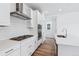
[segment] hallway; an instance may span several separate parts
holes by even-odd
[[[48,38],[42,43],[44,44],[41,44],[38,48],[33,54],[32,56],[57,56],[57,51],[56,46],[57,48],[55,40],[56,39]]]

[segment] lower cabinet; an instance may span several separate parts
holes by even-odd
[[[26,43],[25,45],[21,47],[21,56],[26,56],[31,55],[31,52],[30,51],[32,47],[32,45],[30,44],[27,45]]]
[[[4,49],[3,48],[1,52],[0,50],[0,55],[3,56],[19,56],[20,54],[20,45],[16,46],[14,46]]]
[[[13,52],[8,55],[9,56],[20,56],[20,48],[18,48]]]
[[[31,37],[31,38],[23,40],[24,41],[20,41],[20,42],[17,46],[15,43],[15,46],[11,46],[10,48],[7,48],[2,51],[0,51],[0,55],[3,56],[31,56],[35,50],[36,50],[38,46],[37,45],[37,37]]]
[[[25,43],[23,42],[21,42],[21,56],[31,56],[36,49],[35,47],[37,39],[36,37],[33,37],[29,39],[31,41],[27,41],[26,39]]]

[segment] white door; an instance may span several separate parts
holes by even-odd
[[[53,38],[55,34],[56,30],[56,25],[54,20],[54,22],[52,21],[48,21],[50,22],[46,22],[43,27],[43,32],[45,33],[43,33],[45,37],[48,37]]]
[[[54,16],[50,17],[52,16],[45,18],[45,19],[42,24],[43,25],[42,28],[42,33],[43,31],[42,35],[43,33],[43,37],[47,37],[54,38],[56,31],[56,17]]]
[[[46,25],[46,37],[53,37],[53,31],[52,22],[47,22]]]

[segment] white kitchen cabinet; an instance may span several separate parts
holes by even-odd
[[[20,54],[20,45],[13,45],[15,46],[8,47],[4,49],[1,50],[0,53],[1,56],[11,56],[9,55],[16,56],[16,55],[19,56]]]
[[[30,9],[30,14],[31,20],[29,20],[30,22],[29,27],[34,28],[37,24],[37,12],[34,10]]]
[[[24,41],[26,42],[21,41],[21,56],[28,56],[30,53],[29,49],[30,50],[31,50],[32,44],[32,38],[29,38]]]
[[[25,56],[29,54],[26,53],[28,52],[27,48],[27,44],[26,46],[22,46],[21,49],[21,56]]]
[[[38,40],[37,42],[37,36],[32,36],[34,37],[31,37],[21,41],[14,41],[10,40],[12,41],[8,40],[8,41],[6,39],[5,43],[6,44],[1,47],[3,48],[0,48],[0,56],[31,56],[33,53],[37,48],[38,47],[37,44]],[[12,42],[9,44],[8,43],[8,42]],[[11,45],[11,43],[12,43],[12,44]]]
[[[10,3],[10,12],[12,12],[16,11],[16,3]]]
[[[40,23],[39,19],[40,21],[41,17],[41,13],[37,10],[35,10],[34,13],[35,13],[34,16],[34,20],[33,20],[36,26],[38,23],[39,22]]]
[[[37,48],[37,45],[38,39],[36,35],[33,39],[33,50],[34,52]]]
[[[20,48],[18,48],[13,51],[13,52],[8,55],[9,56],[20,56],[21,52],[20,54]]]
[[[37,12],[37,16],[38,24],[41,24],[42,16],[40,12],[38,10]]]
[[[10,25],[10,4],[8,3],[0,3],[0,26],[6,26]]]
[[[38,48],[37,43],[38,41],[37,38],[38,40],[37,36],[34,36],[32,39],[32,45],[29,51],[31,52],[27,55],[32,55],[37,48]]]
[[[31,11],[34,13],[32,13],[32,17],[31,21],[30,19],[31,23],[32,30],[29,31],[35,35],[37,35],[38,31],[37,27],[38,28],[37,24],[38,26],[37,21],[37,11],[35,10]]]
[[[21,42],[21,56],[31,56],[36,49],[35,44],[37,40],[36,37],[32,37],[27,39],[25,40],[27,41]]]
[[[38,24],[42,24],[43,18],[43,14],[37,10],[36,11],[36,16],[37,22]]]
[[[21,45],[21,56],[25,56],[29,55],[30,51],[28,50],[31,50],[32,44],[33,43],[27,42],[25,44]],[[22,43],[21,42],[21,44],[22,44]]]
[[[33,27],[34,27],[34,22],[35,18],[34,20],[35,14],[35,13],[31,8],[31,15],[30,26]]]
[[[31,8],[29,7],[24,3],[23,4],[23,13],[26,15],[31,18]]]

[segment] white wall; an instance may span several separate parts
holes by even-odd
[[[10,20],[11,24],[11,25],[7,27],[0,27],[0,40],[3,40],[8,39],[12,37],[15,37],[20,35],[29,34],[29,29],[27,28],[28,24],[27,23],[29,22],[18,18],[12,17],[10,18],[11,22]]]

